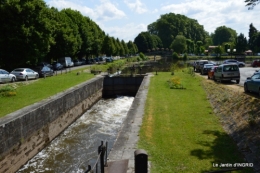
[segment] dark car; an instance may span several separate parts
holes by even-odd
[[[106,60],[106,62],[113,62],[113,59],[111,57],[107,57]]]
[[[259,97],[260,95],[260,72],[258,72],[254,73],[251,77],[248,77],[244,83],[244,91],[247,92],[251,92],[258,93]]]
[[[77,60],[72,61],[74,62],[74,66],[78,66],[82,65],[82,62],[81,61],[76,59]]]
[[[212,70],[210,69],[215,65],[213,64],[204,64],[204,65],[201,71],[201,75],[208,74],[208,71]]]
[[[63,69],[63,65],[62,64],[58,62],[55,62],[53,63],[52,64],[53,71],[54,70],[58,71],[56,70],[62,70]]]
[[[52,65],[48,63],[44,62],[41,62],[37,64],[37,68],[39,66],[46,66],[50,68],[52,68]]]
[[[252,67],[260,67],[260,60],[253,60],[253,62],[251,64]]]
[[[53,76],[54,72],[53,69],[50,68],[46,66],[39,66],[35,67],[32,69],[38,73],[40,77]]]

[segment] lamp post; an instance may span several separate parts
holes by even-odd
[[[227,52],[231,54],[231,60],[232,58],[232,52],[236,52],[236,49],[231,50],[233,49],[227,49]]]

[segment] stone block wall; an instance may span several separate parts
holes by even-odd
[[[48,144],[65,129],[101,98],[102,98],[103,82],[103,77],[100,77],[93,79],[74,87],[64,92],[58,94],[40,102],[24,108],[1,118],[0,123],[0,172],[11,173],[15,172],[29,160],[45,147]]]

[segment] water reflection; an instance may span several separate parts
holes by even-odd
[[[49,173],[58,173],[62,172],[66,173],[81,173],[87,171],[87,165],[89,164],[93,165],[96,159],[98,151],[97,150],[102,140],[104,141],[108,141],[108,151],[110,150],[113,144],[124,119],[135,97],[124,96],[113,99],[102,99],[83,115],[74,123],[65,130],[60,136],[53,140],[51,144],[39,153],[18,171],[20,173],[42,173],[40,172]]]

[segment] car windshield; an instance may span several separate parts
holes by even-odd
[[[239,71],[238,66],[234,65],[227,65],[229,66],[224,66],[223,71],[238,71],[238,69]]]

